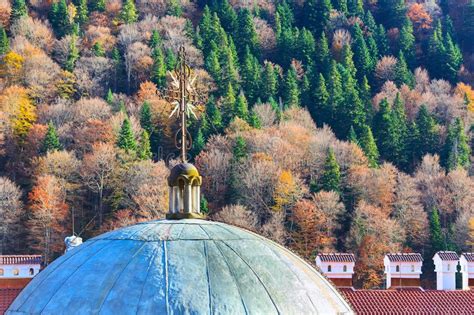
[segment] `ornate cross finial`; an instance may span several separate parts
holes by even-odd
[[[182,46],[179,48],[178,61],[174,71],[168,73],[170,74],[172,80],[170,86],[166,92],[166,99],[175,106],[170,116],[170,117],[176,114],[180,119],[180,130],[177,131],[175,135],[175,145],[181,152],[181,159],[183,163],[187,163],[187,150],[191,149],[192,143],[191,136],[187,130],[186,120],[192,115],[196,117],[194,112],[195,106],[193,105],[197,100],[197,94],[194,87],[194,84],[196,80],[196,75],[193,75],[191,68],[187,65],[185,48]]]

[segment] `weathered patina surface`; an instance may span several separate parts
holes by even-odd
[[[333,286],[313,268],[289,251],[273,242],[248,231],[221,223],[199,220],[186,220],[170,221],[164,220],[143,223],[101,235],[70,251],[52,263],[28,285],[11,306],[7,314],[220,314],[352,314],[350,307]]]

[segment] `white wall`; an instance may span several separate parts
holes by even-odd
[[[441,260],[436,253],[433,259],[435,266],[435,271],[437,274],[437,290],[455,290],[456,288],[455,276],[457,269],[458,261],[447,261]]]
[[[0,279],[11,278],[32,278],[38,273],[40,269],[40,265],[27,265],[21,264],[23,265],[0,265],[0,269],[3,269],[3,274],[2,276],[0,271]],[[30,274],[30,269],[33,269],[33,275]],[[18,270],[18,275],[15,275],[15,270]]]
[[[474,262],[468,262],[464,256],[460,256],[460,261],[462,280],[462,289],[465,290],[469,290],[469,279],[474,279]]]
[[[354,269],[355,263],[353,262],[322,262],[318,256],[316,259],[316,264],[321,270],[328,278],[352,278],[353,272],[354,274]],[[331,271],[327,271],[329,266],[331,266]],[[345,272],[344,270],[344,266],[346,266],[347,270]]]

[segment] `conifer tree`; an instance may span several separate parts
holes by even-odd
[[[410,87],[414,87],[414,77],[410,70],[408,68],[404,55],[402,51],[400,51],[398,60],[395,69],[395,83],[399,86],[405,84]]]
[[[206,69],[212,77],[216,83],[218,87],[222,89],[221,72],[221,67],[219,61],[218,55],[217,48],[216,49],[212,49],[206,57],[205,61],[205,65]]]
[[[339,192],[341,191],[340,184],[341,186],[341,178],[340,167],[336,159],[333,149],[329,147],[326,159],[323,168],[323,172],[319,180],[319,190]]]
[[[379,106],[379,110],[374,117],[374,125],[373,130],[376,131],[376,141],[381,157],[386,160],[394,161],[393,156],[395,149],[396,145],[398,141],[394,124],[392,110],[386,98],[380,102]]]
[[[261,127],[261,122],[259,117],[254,110],[251,110],[248,121],[249,125],[253,127],[253,128],[260,129]]]
[[[165,61],[167,69],[168,70],[173,70],[175,67],[177,63],[177,57],[176,55],[171,48],[168,48],[165,53]]]
[[[284,87],[284,100],[286,108],[294,107],[299,105],[300,95],[298,84],[296,71],[292,65],[285,76]]]
[[[238,82],[239,74],[236,63],[238,61],[234,57],[231,47],[226,47],[223,52],[221,64],[221,84],[225,89],[230,85],[238,89]]]
[[[74,18],[75,22],[79,24],[81,26],[85,24],[88,20],[89,13],[88,11],[87,0],[79,0],[77,6],[77,12],[75,17]]]
[[[329,104],[328,112],[332,116],[328,117],[328,122],[332,125],[335,121],[335,113],[337,109],[342,108],[344,100],[344,96],[342,82],[342,78],[336,63],[334,60],[332,63],[329,79],[327,80],[328,84],[329,100],[328,104]]]
[[[343,90],[343,102],[336,109],[336,116],[337,122],[335,130],[336,134],[341,137],[347,137],[350,127],[353,126],[357,132],[361,130],[361,128],[366,122],[365,120],[366,116],[363,103],[360,98],[356,82],[349,71],[341,66],[340,73],[342,74]]]
[[[0,55],[2,55],[6,54],[9,50],[10,49],[9,40],[6,33],[5,29],[0,24]]]
[[[352,77],[356,77],[357,70],[353,61],[354,55],[350,46],[346,44],[346,45],[343,46],[342,53],[342,64],[345,68],[348,72],[349,71]]]
[[[304,21],[307,28],[311,30],[315,34],[321,34],[324,30],[329,20],[332,7],[330,0],[306,0],[304,6],[303,10],[304,16]]]
[[[459,48],[453,41],[450,35],[447,33],[444,45],[445,49],[444,64],[444,72],[444,77],[448,80],[453,83],[453,84],[457,82],[458,74],[459,71],[463,62],[462,54]]]
[[[114,101],[114,97],[111,89],[109,88],[106,95],[105,99],[107,103],[111,106],[112,106]]]
[[[377,29],[377,25],[373,16],[370,10],[367,10],[364,15],[363,21],[364,19],[364,24],[371,33],[375,33]]]
[[[254,22],[249,10],[247,9],[240,9],[238,16],[238,32],[237,37],[239,45],[239,56],[243,56],[245,52],[246,47],[249,47],[251,53],[255,56],[259,56],[259,43],[258,36],[256,32]]]
[[[303,28],[299,33],[296,39],[295,45],[297,49],[296,50],[296,55],[297,59],[302,61],[306,66],[310,67],[313,62],[314,55],[315,51],[315,40],[313,35],[310,31],[305,28]]]
[[[152,154],[151,150],[150,139],[149,133],[145,130],[141,133],[141,135],[137,151],[138,158],[142,160],[148,160],[152,158]]]
[[[361,129],[360,136],[358,142],[361,148],[364,152],[368,160],[370,167],[377,167],[378,165],[379,154],[377,146],[370,127],[368,125],[364,124]]]
[[[324,32],[322,32],[320,37],[318,41],[317,42],[317,48],[315,54],[315,65],[317,72],[318,72],[322,73],[326,78],[328,77],[331,69],[331,58],[329,46],[327,38]]]
[[[407,63],[412,70],[416,64],[415,54],[416,50],[415,45],[415,37],[413,33],[413,26],[411,20],[407,17],[403,26],[400,31],[399,40],[399,45],[400,49],[403,53],[406,59]]]
[[[346,15],[349,13],[348,8],[348,0],[335,0],[334,2],[333,0],[334,8],[334,9],[345,14]]]
[[[325,80],[323,75],[320,73],[317,79],[314,91],[313,102],[310,103],[309,107],[309,111],[313,119],[319,127],[325,123],[329,124],[333,115],[329,100],[330,97],[327,89]]]
[[[247,158],[248,153],[247,150],[247,144],[245,140],[242,136],[238,136],[235,141],[235,143],[233,147],[233,161],[236,162],[240,162]]]
[[[262,85],[261,94],[264,100],[266,101],[270,98],[275,96],[277,91],[277,75],[274,68],[273,64],[270,62],[266,62],[264,70],[262,74]]]
[[[106,1],[104,0],[89,0],[89,7],[90,11],[93,11],[104,12],[106,8]]]
[[[463,9],[464,12],[463,17],[463,21],[460,33],[463,48],[470,52],[474,52],[474,41],[472,40],[474,37],[474,2],[471,1],[465,5]]]
[[[97,42],[93,45],[92,50],[93,52],[96,57],[105,57],[105,51],[100,42]]]
[[[368,49],[361,29],[358,24],[355,24],[353,31],[353,35],[354,39],[353,43],[354,61],[357,71],[357,77],[360,83],[364,76],[370,76],[372,71],[375,66],[374,62],[371,57]]]
[[[228,0],[221,0],[217,5],[217,9],[218,15],[221,21],[221,23],[226,32],[233,34],[237,31],[238,23],[238,18],[236,13],[232,6],[230,4]]]
[[[151,49],[155,49],[161,45],[162,44],[162,40],[159,32],[157,31],[159,30],[153,30],[150,38],[149,45]]]
[[[70,33],[72,29],[72,26],[70,22],[70,18],[66,0],[60,0],[56,3],[51,6],[50,17],[50,21],[58,37],[62,37]]]
[[[71,42],[70,40],[69,46],[69,50],[65,63],[64,67],[67,71],[71,72],[75,69],[74,68],[76,62],[79,57],[79,50],[77,47],[77,39],[76,35],[72,35]]]
[[[12,2],[12,6],[10,16],[10,25],[11,25],[18,19],[24,16],[28,16],[28,11],[27,7],[26,2],[25,0],[13,0]]]
[[[401,28],[404,22],[406,17],[406,13],[407,9],[404,0],[379,0],[378,3],[379,12],[378,13],[380,20],[383,20],[387,27],[387,28],[391,28],[396,27]]]
[[[192,144],[192,155],[195,156],[196,156],[201,152],[205,145],[205,137],[202,128],[198,128],[196,135]]]
[[[129,24],[137,21],[138,17],[135,5],[134,0],[125,0],[124,5],[123,3],[122,9],[120,15],[121,20],[126,24]]]
[[[211,96],[207,103],[206,108],[206,113],[208,118],[208,122],[211,126],[208,128],[212,128],[215,132],[221,132],[221,131],[223,127],[222,116],[220,109],[216,106],[213,96],[212,98]]]
[[[367,77],[364,77],[362,82],[359,86],[359,92],[360,98],[364,105],[366,117],[366,121],[370,124],[373,118],[374,113],[374,109],[372,105],[371,96],[371,88],[368,81]]]
[[[259,85],[261,81],[260,73],[261,74],[260,66],[257,58],[252,55],[249,48],[247,48],[243,60],[241,67],[241,85],[245,92],[245,93],[252,105],[258,97],[260,90]]]
[[[223,97],[223,101],[222,102],[225,125],[226,125],[232,120],[235,115],[234,109],[235,109],[236,98],[235,93],[233,86],[229,83],[227,87],[227,89]]]
[[[177,0],[169,0],[166,12],[167,15],[179,17],[182,15],[183,11],[183,10],[179,1]]]
[[[409,160],[407,144],[408,144],[408,126],[407,119],[405,111],[405,106],[401,98],[400,93],[397,93],[396,97],[394,101],[392,112],[392,120],[397,141],[394,145],[393,158],[395,164],[403,169],[407,169]]]
[[[348,10],[351,15],[353,15],[361,17],[364,15],[363,0],[348,0]]]
[[[52,151],[60,150],[63,148],[62,147],[59,140],[55,126],[50,122],[49,122],[46,134],[42,144],[42,148],[41,149],[42,153],[46,153]]]
[[[378,57],[381,57],[389,54],[389,45],[387,35],[384,27],[381,23],[377,28],[375,32],[374,37],[375,41],[376,41],[379,54]]]
[[[156,84],[158,88],[164,88],[166,84],[166,70],[167,72],[166,65],[164,55],[162,51],[159,47],[155,47],[157,48],[154,48],[152,58],[153,56],[152,78],[152,82]]]
[[[440,250],[445,250],[445,244],[440,222],[439,213],[437,208],[433,208],[430,215],[430,224],[431,244],[433,252],[442,251]]]
[[[235,101],[234,114],[235,116],[241,118],[241,119],[246,121],[249,119],[248,104],[244,94],[241,92],[238,96],[236,102]]]
[[[146,101],[145,101],[142,106],[140,112],[140,124],[143,129],[147,131],[149,135],[152,134],[153,130],[152,116],[151,111],[150,104]]]
[[[468,167],[470,163],[469,157],[471,151],[468,142],[468,138],[464,130],[464,126],[462,121],[460,118],[456,118],[456,119],[448,128],[447,137],[445,145],[444,153],[445,159],[445,164],[448,170],[453,170],[459,167]]]
[[[210,213],[209,212],[208,202],[204,195],[201,195],[200,202],[200,209],[201,213],[206,214]]]
[[[350,128],[347,140],[352,143],[358,145],[360,145],[359,142],[357,135],[352,125],[351,128]]]
[[[122,124],[121,130],[120,130],[117,142],[117,146],[122,149],[129,153],[133,151],[136,151],[137,147],[137,145],[129,119],[125,118]]]

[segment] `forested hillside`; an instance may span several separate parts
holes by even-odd
[[[164,97],[170,78],[167,72],[175,67],[179,47],[184,45],[190,65],[197,76],[197,90],[206,104],[200,104],[188,127],[194,139],[190,157],[203,175],[202,208],[213,218],[251,229],[286,245],[309,260],[319,251],[347,251],[357,254],[356,286],[370,288],[382,285],[384,253],[400,251],[422,252],[428,271],[435,250],[472,250],[474,243],[474,173],[472,152],[474,125],[474,2],[469,0],[296,0],[292,1],[246,0],[66,0],[0,0],[0,253],[42,253],[47,264],[64,251],[63,238],[75,232],[86,239],[104,231],[141,221],[164,217],[168,207],[166,178],[178,155],[173,141],[179,124],[171,114],[173,107]]]

